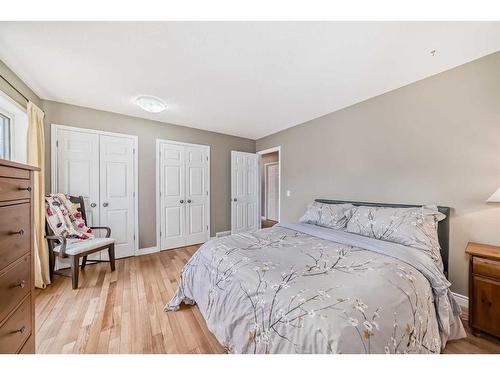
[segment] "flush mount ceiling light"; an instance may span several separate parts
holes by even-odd
[[[152,96],[140,96],[136,98],[135,103],[144,110],[148,112],[155,113],[159,113],[165,110],[166,106],[164,102],[160,99]]]

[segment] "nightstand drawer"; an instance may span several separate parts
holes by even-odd
[[[472,281],[474,289],[472,304],[472,319],[471,324],[473,328],[485,331],[493,335],[500,336],[500,282],[480,277],[474,275]]]
[[[498,261],[492,260],[485,258],[473,257],[473,273],[476,274],[494,278],[500,279],[500,262]]]

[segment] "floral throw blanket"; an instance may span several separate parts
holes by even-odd
[[[50,227],[55,235],[64,237],[68,239],[77,240],[84,240],[94,238],[91,228],[87,227],[83,219],[81,214],[77,209],[75,205],[70,201],[68,197],[60,193],[48,194],[45,196],[46,214],[46,219]]]

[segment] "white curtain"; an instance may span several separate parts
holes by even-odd
[[[40,172],[35,172],[34,177],[34,226],[33,230],[34,244],[35,282],[35,286],[39,288],[44,288],[50,283],[49,266],[49,258],[46,241],[44,237],[45,211],[44,194],[45,196],[44,181],[45,166],[44,160],[45,144],[43,119],[44,115],[43,111],[31,102],[28,102],[27,108],[28,116],[27,149],[27,164],[40,168]]]

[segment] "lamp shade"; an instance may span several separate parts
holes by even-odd
[[[498,188],[487,200],[486,202],[500,202],[500,188]]]

